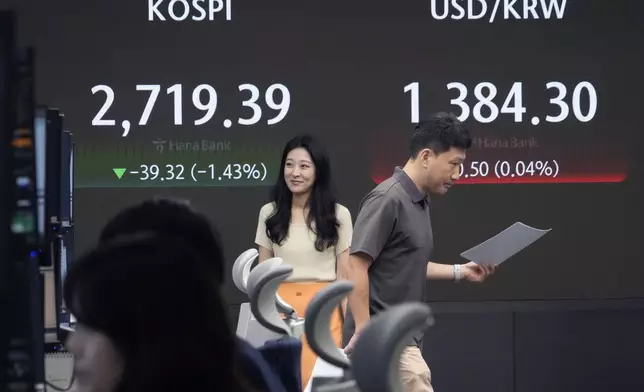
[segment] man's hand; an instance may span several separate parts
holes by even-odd
[[[347,356],[351,355],[352,352],[355,346],[357,340],[359,336],[359,332],[357,331],[356,331],[345,348],[344,347],[344,351]]]
[[[344,351],[349,356],[354,347],[360,331],[370,321],[369,298],[369,284],[368,269],[372,262],[371,257],[364,253],[356,253],[351,255],[349,261],[348,276],[349,280],[353,282],[354,287],[348,297],[348,304],[355,323],[355,327],[354,334],[350,340]]]
[[[486,265],[484,264],[480,265],[473,262],[470,262],[461,266],[461,270],[462,278],[467,281],[479,283],[484,281],[488,276],[494,273],[496,266],[492,265]]]

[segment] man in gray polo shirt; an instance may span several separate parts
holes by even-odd
[[[438,264],[430,261],[433,245],[433,236],[428,203],[428,193],[444,194],[459,177],[460,166],[466,156],[466,150],[471,146],[471,138],[467,129],[453,114],[437,113],[417,125],[410,144],[410,158],[403,168],[397,167],[392,176],[374,188],[362,201],[355,224],[350,250],[349,265],[345,267],[348,277],[354,284],[354,289],[349,297],[349,305],[343,331],[343,346],[349,355],[361,330],[372,316],[392,305],[406,302],[422,302],[425,298],[426,279],[482,282],[491,272],[493,268],[470,263],[459,265]],[[432,392],[431,373],[421,354],[420,345],[423,334],[419,333],[409,342],[401,357],[400,369],[401,379],[406,392]]]

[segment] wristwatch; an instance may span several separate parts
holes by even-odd
[[[454,278],[454,282],[458,283],[461,279],[461,270],[460,272],[461,265],[459,264],[455,264],[454,266],[453,264]]]

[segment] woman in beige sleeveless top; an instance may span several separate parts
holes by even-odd
[[[311,136],[298,136],[288,142],[283,152],[279,176],[271,194],[271,201],[260,209],[255,241],[259,248],[260,263],[272,257],[281,257],[286,265],[293,267],[293,275],[279,287],[279,295],[292,306],[300,316],[305,315],[306,307],[314,295],[327,284],[339,278],[344,278],[343,267],[348,261],[352,229],[351,215],[347,208],[337,203],[333,195],[329,160],[323,148]],[[309,381],[316,357],[307,344],[304,336],[302,356],[302,385],[303,389]],[[339,348],[341,343],[342,323],[344,310],[338,309],[332,320],[332,333]]]

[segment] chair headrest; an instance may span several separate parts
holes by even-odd
[[[379,392],[405,392],[400,380],[399,367],[400,357],[409,340],[418,332],[424,330],[433,324],[433,319],[430,307],[421,303],[408,303],[394,306],[373,317],[367,326],[362,330],[351,355],[352,371],[360,391]]]
[[[307,341],[312,350],[322,359],[330,364],[343,369],[350,369],[350,362],[342,350],[338,348],[333,339],[330,328],[331,319],[334,313],[338,311],[342,300],[353,290],[353,283],[349,281],[335,281],[325,287],[316,294],[307,306],[305,322],[305,333],[307,337]]]
[[[257,259],[258,255],[258,250],[252,248],[245,251],[237,257],[233,265],[232,272],[232,276],[233,282],[237,288],[239,290],[247,294],[247,284],[253,262]]]
[[[282,335],[292,336],[291,329],[282,318],[278,310],[276,299],[277,292],[279,285],[291,275],[293,271],[292,267],[280,264],[282,259],[274,258],[261,263],[255,268],[250,273],[247,286],[250,302],[251,311],[257,320],[262,326],[271,331]]]
[[[239,256],[238,256],[233,265],[232,274],[233,282],[237,288],[244,293],[248,294],[248,280],[253,265],[258,257],[258,251],[254,247],[244,252]],[[293,307],[291,306],[276,293],[276,300],[279,312],[288,315],[292,318],[296,318],[297,316]],[[265,261],[274,264],[281,264],[283,259],[275,257]]]

